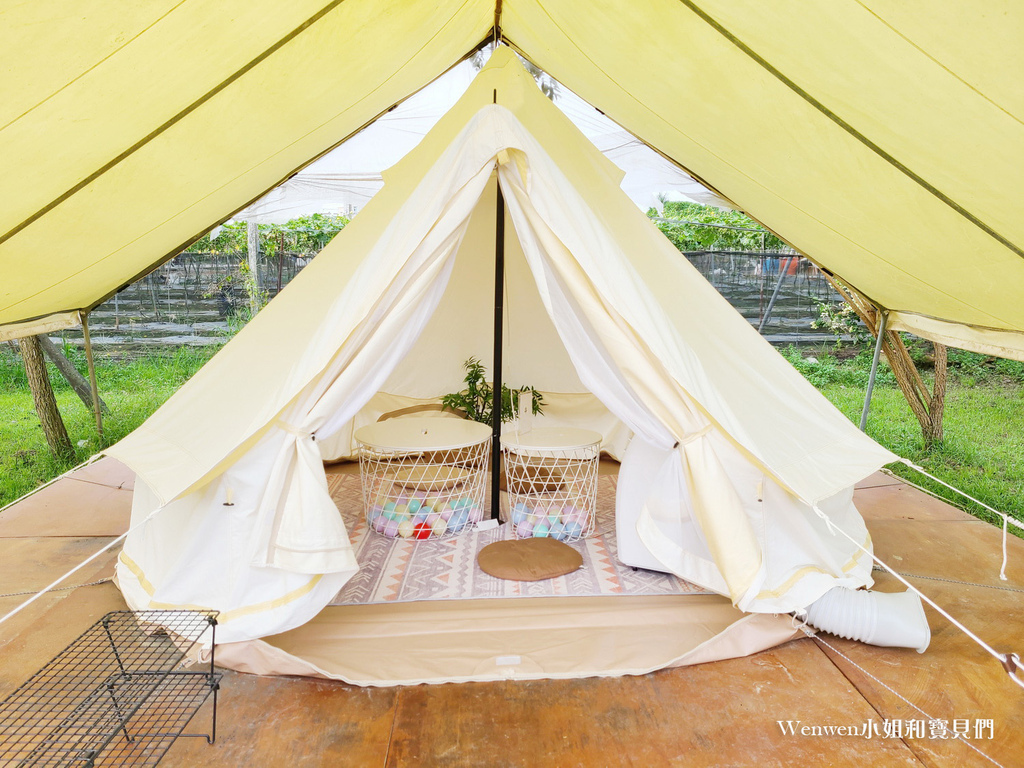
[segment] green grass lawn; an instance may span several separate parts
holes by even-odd
[[[97,376],[102,397],[111,411],[103,417],[104,437],[102,444],[97,434],[93,415],[50,364],[49,371],[57,402],[76,453],[75,461],[63,463],[54,458],[47,447],[34,407],[20,359],[6,348],[0,348],[0,498],[1,507],[122,438],[140,424],[167,399],[212,356],[214,349],[184,347],[172,353],[148,356],[133,360],[97,360]],[[72,349],[68,353],[81,372],[85,370],[84,356]]]
[[[901,392],[894,386],[875,390],[866,432],[879,443],[938,477],[997,509],[1024,521],[1024,387],[1014,382],[989,382],[968,387],[957,384],[947,395],[943,444],[925,451],[919,427]],[[904,465],[894,464],[889,467],[894,473],[930,490],[983,519],[996,522],[995,516],[978,506],[964,500]],[[821,390],[847,416],[859,423],[864,392],[841,385],[830,385]]]
[[[868,434],[884,446],[992,506],[1024,521],[1024,364],[951,351],[951,365],[945,417],[945,440],[941,445],[925,451],[918,424],[886,368],[881,369],[868,424]],[[76,448],[78,463],[121,438],[143,421],[214,354],[214,348],[181,348],[176,352],[126,360],[108,360],[97,363],[101,393],[112,411],[104,420],[104,443],[97,438],[92,414],[51,367],[51,380],[73,444],[84,443]],[[0,348],[0,493],[0,507],[74,465],[61,465],[50,455],[42,435],[19,358],[5,348]],[[839,362],[828,349],[808,359],[792,348],[782,353],[851,420],[859,422],[870,359],[868,350],[851,359]],[[994,516],[898,463],[892,471],[933,491],[963,509],[993,522]],[[86,368],[80,352],[70,351],[80,371]]]
[[[944,418],[944,441],[926,451],[919,426],[888,368],[880,367],[866,432],[883,446],[987,504],[1024,521],[1024,364],[950,350],[950,374]],[[829,354],[818,355],[818,362],[810,362],[794,350],[784,350],[784,355],[835,405],[854,422],[859,424],[870,364],[870,354],[864,350],[855,359],[839,362]],[[1001,524],[1001,519],[902,464],[892,464],[889,470],[931,491],[980,518]],[[926,382],[931,386],[930,375],[925,373]]]

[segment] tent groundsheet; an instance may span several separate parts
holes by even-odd
[[[352,684],[376,686],[514,679],[569,678],[644,674],[661,669],[745,656],[788,641],[798,635],[790,618],[763,614],[743,614],[721,596],[546,598],[513,600],[439,601],[385,605],[330,607],[302,627],[262,639],[217,645],[217,665],[255,674],[300,675],[341,680]]]

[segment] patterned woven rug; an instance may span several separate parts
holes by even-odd
[[[533,582],[517,582],[495,578],[481,571],[477,564],[478,551],[491,542],[513,538],[510,524],[486,531],[473,530],[450,538],[417,541],[413,539],[388,538],[368,530],[363,513],[359,475],[328,475],[331,494],[343,516],[361,568],[332,601],[331,605],[343,605],[498,597],[508,598],[558,596],[710,594],[701,588],[668,574],[632,568],[618,562],[614,529],[616,477],[604,476],[599,477],[596,535],[570,544],[583,556],[583,566],[576,572],[557,578]]]

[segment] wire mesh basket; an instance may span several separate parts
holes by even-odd
[[[523,435],[514,433],[502,437],[511,524],[517,537],[549,537],[564,541],[575,541],[591,535],[595,529],[596,494],[601,435],[587,430],[569,429],[537,429]]]
[[[485,425],[469,422],[431,418],[419,419],[407,418],[384,422],[360,429],[355,435],[358,445],[364,507],[367,523],[371,530],[386,537],[422,540],[457,535],[471,528],[483,519],[487,492],[487,474],[490,456],[490,431]]]

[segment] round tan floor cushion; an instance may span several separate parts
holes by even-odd
[[[551,538],[529,538],[514,540],[504,540],[485,546],[478,555],[478,564],[483,571],[498,578],[519,581],[537,581],[562,576],[577,570],[582,566],[583,560],[581,554],[567,544]]]

